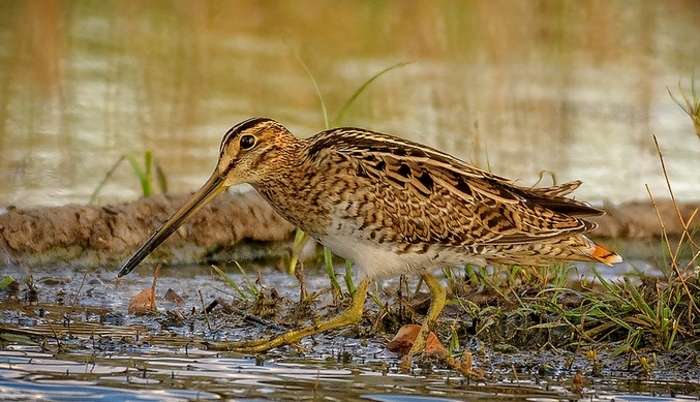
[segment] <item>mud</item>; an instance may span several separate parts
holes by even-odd
[[[408,376],[399,372],[399,357],[385,346],[397,327],[420,318],[425,312],[427,293],[401,294],[399,279],[386,280],[370,290],[382,300],[382,306],[368,302],[366,316],[358,325],[305,339],[293,347],[283,347],[255,357],[211,349],[217,342],[264,337],[335,314],[342,306],[333,305],[325,276],[308,277],[309,309],[298,309],[298,285],[286,275],[260,266],[259,296],[244,300],[215,277],[207,274],[208,267],[164,268],[156,290],[158,305],[155,313],[143,316],[127,313],[128,301],[140,290],[151,285],[150,276],[136,274],[114,283],[112,271],[96,270],[47,269],[34,271],[37,301],[26,302],[19,293],[13,296],[0,291],[0,385],[21,397],[38,392],[74,392],[81,383],[80,392],[96,397],[114,393],[132,399],[136,391],[157,399],[156,391],[175,399],[259,397],[269,399],[297,399],[302,391],[320,397],[360,400],[374,393],[397,393],[397,401],[408,395],[456,400],[475,398],[506,400],[531,398],[604,400],[624,396],[697,396],[699,391],[700,354],[689,345],[681,345],[669,353],[637,352],[649,360],[649,367],[641,367],[637,356],[616,353],[616,344],[603,344],[584,347],[569,346],[565,339],[520,344],[506,326],[496,325],[487,333],[473,333],[475,318],[451,304],[436,331],[447,346],[454,325],[459,336],[457,352],[468,350],[474,355],[474,365],[486,373],[485,379],[473,382],[433,360],[418,360]],[[227,274],[235,281],[242,284],[246,279],[231,266]],[[22,273],[14,267],[7,272],[17,277]],[[512,317],[501,319],[507,325]]]
[[[183,203],[189,195],[167,196],[160,195],[127,203],[102,206],[86,206],[74,205],[28,209],[10,208],[0,216],[0,262],[28,267],[69,265],[75,267],[114,266],[124,259],[160,224]],[[178,232],[154,253],[150,260],[170,264],[190,264],[233,260],[246,260],[285,253],[294,228],[281,218],[254,192],[239,194],[224,193],[188,220]],[[596,219],[600,226],[593,235],[604,238],[632,238],[637,239],[659,237],[661,232],[656,211],[649,202],[641,201],[606,207],[608,215]],[[677,212],[671,201],[659,200],[658,207],[669,236],[680,235],[683,229],[677,218]],[[700,202],[679,205],[680,212],[687,220],[700,206]],[[693,228],[700,228],[700,218],[693,221]]]
[[[68,265],[75,267],[113,266],[126,257],[157,227],[185,202],[189,194],[174,196],[155,196],[132,202],[101,206],[72,205],[57,207],[27,209],[9,208],[6,213],[0,216],[0,261],[9,264],[17,264],[30,267]],[[154,252],[154,260],[170,264],[183,264],[235,258],[244,259],[263,256],[275,250],[270,244],[287,240],[292,235],[293,227],[281,218],[254,193],[238,194],[225,193],[190,218],[164,245]],[[265,247],[257,247],[257,243],[263,243]]]
[[[679,212],[686,223],[692,215],[700,210],[700,202],[677,203],[677,208],[671,200],[656,200],[656,210],[649,201],[633,201],[615,205],[606,205],[604,208],[608,214],[592,219],[600,225],[593,234],[598,237],[609,238],[640,239],[660,238],[663,234],[662,228],[659,222],[659,215],[662,220],[667,235],[673,237],[680,236],[683,232],[683,227],[678,217]],[[690,222],[690,234],[700,229],[700,219],[697,217]]]

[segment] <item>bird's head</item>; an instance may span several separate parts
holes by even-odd
[[[182,225],[186,219],[230,186],[243,183],[256,184],[275,174],[275,167],[284,163],[293,156],[290,151],[298,141],[285,127],[273,120],[265,118],[251,118],[236,125],[227,131],[222,140],[219,151],[219,158],[216,168],[204,185],[151,236],[121,267],[117,277],[126,275]]]
[[[273,120],[265,118],[252,118],[236,125],[226,132],[221,143],[218,162],[214,175],[218,174],[222,181],[223,186],[227,187],[242,183],[255,184],[268,178],[274,174],[278,165],[285,162],[291,156],[289,150],[290,146],[298,141],[285,127]]]

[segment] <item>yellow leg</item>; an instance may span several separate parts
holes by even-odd
[[[407,370],[411,368],[413,356],[424,351],[427,339],[446,303],[446,291],[435,277],[427,273],[421,275],[423,280],[429,288],[431,295],[431,302],[428,313],[414,342],[411,348],[401,361],[401,369]]]
[[[278,347],[295,343],[305,337],[342,327],[355,323],[361,320],[368,288],[369,280],[363,280],[358,286],[353,296],[352,303],[349,308],[339,315],[329,320],[323,321],[311,326],[293,330],[273,338],[249,342],[218,342],[209,346],[213,349],[233,351],[244,353],[261,353]]]

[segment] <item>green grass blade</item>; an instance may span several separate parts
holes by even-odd
[[[288,268],[288,273],[293,275],[296,270],[296,267],[298,263],[301,251],[302,251],[307,239],[306,234],[301,229],[297,228],[295,232],[295,236],[292,247],[290,260]]]
[[[355,101],[366,89],[370,84],[383,75],[388,72],[398,68],[412,63],[410,62],[400,62],[386,68],[378,72],[372,76],[368,79],[354,91],[352,95],[347,99],[336,115],[333,121],[334,126],[338,125],[342,122],[345,115],[349,109]]]
[[[143,196],[146,197],[151,194],[148,193],[149,187],[147,181],[146,175],[139,165],[139,163],[133,155],[127,155],[127,159],[129,162],[133,172],[139,181],[141,186]]]
[[[242,299],[247,300],[251,300],[248,294],[245,293],[235,281],[234,281],[223,271],[215,265],[211,265],[211,267],[219,276],[226,285],[231,288],[237,293],[239,294]]]
[[[147,197],[153,194],[152,183],[153,161],[152,151],[146,150],[144,153],[144,174],[145,178],[144,183],[145,185],[144,196]]]
[[[654,320],[658,317],[656,313],[646,301],[642,293],[638,290],[637,286],[625,282],[625,288],[627,288],[636,309],[641,312],[648,316],[650,320]]]
[[[324,247],[323,255],[324,257],[324,263],[327,274],[331,283],[332,288],[334,296],[334,298],[338,299],[342,293],[335,271],[333,264],[333,258],[330,249]]]
[[[102,189],[106,184],[112,176],[118,167],[125,159],[125,155],[121,155],[118,159],[107,172],[103,178],[93,191],[87,204],[93,204],[97,198]]]
[[[324,124],[326,129],[330,128],[327,109],[326,105],[319,86],[313,74],[308,66],[301,57],[298,53],[294,53],[297,59],[304,69],[310,79],[320,103],[322,113],[324,120]]]
[[[235,264],[239,270],[242,275],[247,288],[250,293],[257,297],[259,295],[259,291],[252,281],[249,278],[246,272],[240,264],[236,261],[234,261]]]
[[[155,164],[155,169],[158,186],[161,193],[166,194],[168,193],[168,183],[166,175],[160,164],[156,161]]]
[[[344,278],[346,286],[347,289],[350,296],[354,295],[356,289],[354,283],[353,284],[352,267],[352,262],[348,260],[345,260],[345,274]]]

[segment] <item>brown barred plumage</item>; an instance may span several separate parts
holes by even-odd
[[[267,340],[229,345],[231,350],[256,353],[297,341],[305,336],[357,322],[361,317],[370,277],[417,270],[430,290],[432,301],[421,330],[403,363],[410,364],[412,354],[422,351],[431,328],[445,304],[446,293],[437,280],[428,273],[434,267],[466,263],[538,264],[551,259],[597,261],[610,264],[622,261],[617,254],[595,244],[584,235],[596,226],[584,217],[603,213],[567,196],[581,184],[577,181],[547,188],[528,188],[470,165],[440,151],[392,136],[358,128],[338,128],[321,132],[308,139],[298,139],[280,124],[270,119],[252,118],[229,129],[222,140],[217,168],[202,188],[146,241],[122,267],[118,276],[124,276],[180,226],[184,220],[226,188],[241,183],[250,183],[279,214],[340,255],[355,262],[366,274],[354,293],[352,306],[338,317]]]
[[[594,260],[610,264],[620,260],[616,254],[602,260],[594,256],[595,245],[582,234],[596,228],[585,216],[599,215],[603,212],[566,196],[581,184],[577,181],[547,188],[527,188],[482,170],[434,149],[389,135],[357,128],[338,128],[324,131],[306,140],[299,140],[280,125],[271,135],[286,144],[295,144],[295,165],[282,175],[276,175],[251,183],[281,215],[342,256],[354,260],[370,275],[426,269],[443,264],[458,264],[465,261],[531,264],[539,264],[551,259]],[[396,254],[395,260],[386,254]],[[383,267],[371,266],[381,262]]]
[[[609,264],[622,260],[616,254],[600,251],[584,234],[596,227],[585,216],[599,215],[603,212],[567,196],[581,184],[577,181],[547,188],[528,188],[470,165],[443,152],[393,136],[358,128],[339,128],[323,131],[307,139],[299,139],[274,120],[254,117],[229,129],[221,142],[218,167],[208,184],[218,189],[241,183],[249,183],[266,199],[279,214],[340,255],[356,262],[368,276],[426,269],[445,264],[503,262],[536,265],[550,259],[600,261]],[[240,140],[245,135],[254,146],[250,149],[241,149]]]

